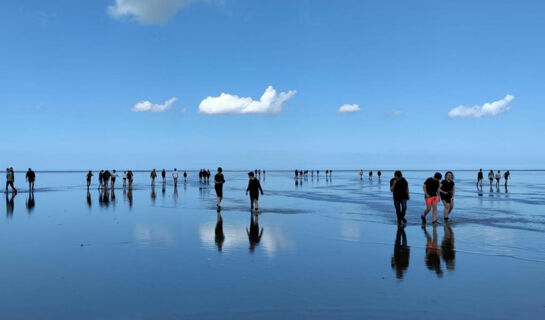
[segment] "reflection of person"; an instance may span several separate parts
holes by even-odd
[[[396,237],[394,248],[394,254],[392,258],[391,263],[392,268],[396,270],[396,277],[399,279],[403,278],[403,273],[409,267],[410,248],[407,244],[407,239],[405,231],[403,227],[398,227]]]
[[[248,172],[249,180],[248,186],[246,192],[246,196],[249,192],[250,194],[251,207],[252,211],[255,203],[255,210],[259,212],[259,194],[260,192],[262,196],[263,195],[263,191],[261,186],[259,180],[255,177],[253,172]]]
[[[254,251],[256,245],[260,242],[263,232],[263,228],[259,229],[258,215],[255,215],[255,220],[254,218],[254,214],[251,214],[250,229],[246,228],[247,233],[250,245],[249,249],[251,250],[249,251]]]
[[[429,270],[435,271],[438,277],[442,276],[442,272],[441,268],[440,261],[441,250],[438,244],[437,233],[437,229],[435,223],[433,226],[433,239],[428,233],[425,226],[422,227],[426,237],[427,241],[426,248],[425,263]]]
[[[215,242],[218,248],[218,251],[222,251],[222,246],[225,239],[225,238],[223,230],[223,220],[219,208],[217,211],[217,221],[215,229]]]
[[[224,176],[223,176],[221,167],[217,168],[217,173],[214,178],[214,186],[217,198],[217,208],[221,208],[221,203],[223,196],[223,185],[225,182]]]
[[[32,190],[30,193],[29,191],[29,195],[27,199],[26,205],[28,213],[30,214],[33,210],[35,206],[34,192],[33,194]]]
[[[89,190],[87,190],[87,204],[90,209],[92,205],[91,194]]]
[[[451,227],[445,224],[444,229],[444,236],[441,245],[441,255],[445,263],[448,270],[454,270],[455,266],[455,256],[454,235]]]
[[[407,206],[407,200],[409,200],[409,189],[407,181],[402,177],[401,171],[395,171],[394,176],[390,181],[390,190],[393,194],[394,204],[396,210],[397,220],[397,224],[407,224],[405,217]]]

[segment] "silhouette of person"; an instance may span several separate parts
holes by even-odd
[[[246,229],[249,241],[250,246],[249,248],[252,253],[255,249],[255,246],[258,245],[262,237],[263,233],[263,228],[259,229],[259,227],[258,216],[251,213],[251,218],[249,230],[247,227]]]
[[[219,251],[222,251],[222,248],[225,237],[223,229],[223,220],[221,215],[221,211],[218,207],[217,212],[217,222],[215,228],[215,242]]]
[[[402,177],[402,172],[398,170],[399,171],[395,171],[394,176],[390,181],[390,190],[393,194],[394,206],[396,210],[397,220],[398,225],[404,225],[408,222],[405,217],[407,208],[407,202],[410,198],[409,187],[407,181]]]
[[[481,168],[478,173],[477,180],[477,188],[479,188],[479,186],[482,190],[482,187],[484,176],[482,169],[483,168]]]
[[[87,189],[89,189],[91,183],[91,179],[93,175],[92,171],[90,170],[89,170],[86,176]]]
[[[455,266],[455,257],[456,251],[455,253],[454,238],[454,234],[451,227],[448,225],[444,225],[444,236],[441,245],[441,255],[445,263],[448,270],[454,270]]]
[[[29,168],[26,174],[26,180],[29,184],[29,192],[33,192],[34,190],[34,184],[36,176],[34,171],[30,168]]]
[[[161,175],[163,184],[167,183],[166,182],[166,170],[164,169],[162,169]]]
[[[392,269],[394,269],[396,273],[396,277],[399,279],[403,278],[403,274],[407,269],[409,265],[410,252],[410,248],[407,244],[407,239],[405,231],[403,227],[398,226],[396,234],[396,238],[394,246],[394,253],[392,257],[391,262]]]
[[[150,174],[151,182],[152,186],[155,185],[155,180],[157,176],[156,170],[154,169],[153,169]]]
[[[6,169],[6,187],[5,191],[7,195],[8,191],[8,187],[11,187],[12,191],[12,193],[17,193],[17,189],[14,186],[14,181],[15,177],[13,168],[11,167]]]
[[[427,241],[425,252],[425,263],[428,269],[434,271],[438,277],[442,276],[443,272],[441,268],[440,261],[441,250],[438,244],[437,229],[436,223],[433,226],[433,239],[429,234],[426,229],[425,225],[421,226],[425,234]]]
[[[221,202],[223,198],[223,185],[225,182],[224,176],[223,176],[221,167],[218,167],[217,172],[214,179],[214,186],[216,194],[217,200],[217,209],[221,208]]]

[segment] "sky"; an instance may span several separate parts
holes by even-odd
[[[0,110],[4,138],[0,148],[0,168],[55,170],[172,168],[279,169],[452,169],[491,168],[514,169],[544,168],[545,109],[545,1],[355,1],[145,0],[104,0],[82,1],[4,0],[0,10]]]

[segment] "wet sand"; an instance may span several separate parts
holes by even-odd
[[[181,177],[175,191],[170,178],[164,188],[159,177],[154,188],[149,185],[148,173],[136,173],[134,189],[130,192],[121,188],[122,180],[118,178],[115,192],[102,193],[93,185],[88,194],[84,185],[86,173],[39,173],[33,198],[25,189],[24,174],[16,173],[16,184],[20,191],[16,196],[2,194],[4,219],[0,219],[0,284],[0,314],[2,319],[295,319],[432,319],[512,319],[541,319],[545,311],[545,232],[545,172],[513,172],[510,187],[490,190],[486,180],[482,193],[475,186],[476,172],[455,172],[457,194],[451,223],[421,228],[419,216],[423,209],[422,183],[433,171],[404,172],[412,190],[407,215],[410,224],[399,233],[388,183],[393,172],[384,171],[382,181],[363,179],[355,172],[333,172],[332,179],[314,177],[295,181],[291,172],[269,172],[261,181],[265,194],[260,200],[261,214],[252,224],[248,198],[244,195],[247,179],[244,172],[225,172],[224,202],[220,221],[216,211],[213,184],[201,185],[193,172],[186,184]],[[248,234],[257,228],[262,234],[259,242]],[[442,219],[442,204],[438,215]]]

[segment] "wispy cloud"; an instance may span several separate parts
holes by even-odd
[[[336,111],[339,113],[350,113],[357,112],[361,111],[361,110],[358,104],[345,104],[341,106],[340,106],[338,110]]]
[[[392,110],[388,113],[392,116],[400,116],[402,115],[402,111],[400,110],[395,109],[393,110]]]
[[[129,17],[136,19],[139,22],[143,24],[149,24],[160,25],[165,23],[180,10],[185,7],[194,2],[203,1],[201,0],[115,0],[115,4],[108,6],[108,12],[111,16],[116,18]]]
[[[171,108],[172,105],[177,101],[177,97],[172,97],[172,98],[166,101],[162,104],[154,104],[151,102],[147,100],[137,102],[131,109],[131,111],[136,112],[156,112],[158,113],[163,112]]]
[[[296,93],[295,89],[287,92],[280,92],[279,95],[272,86],[268,86],[258,102],[249,97],[241,97],[234,95],[223,93],[216,97],[208,97],[201,101],[199,108],[199,113],[211,115],[216,114],[241,114],[262,113],[277,114],[282,112],[284,103],[292,98]]]
[[[484,103],[483,105],[476,105],[471,107],[467,107],[462,105],[452,109],[447,115],[452,118],[461,117],[459,118],[467,117],[471,117],[480,118],[484,116],[494,116],[510,110],[510,104],[514,99],[514,95],[507,94],[504,98],[496,101]]]

